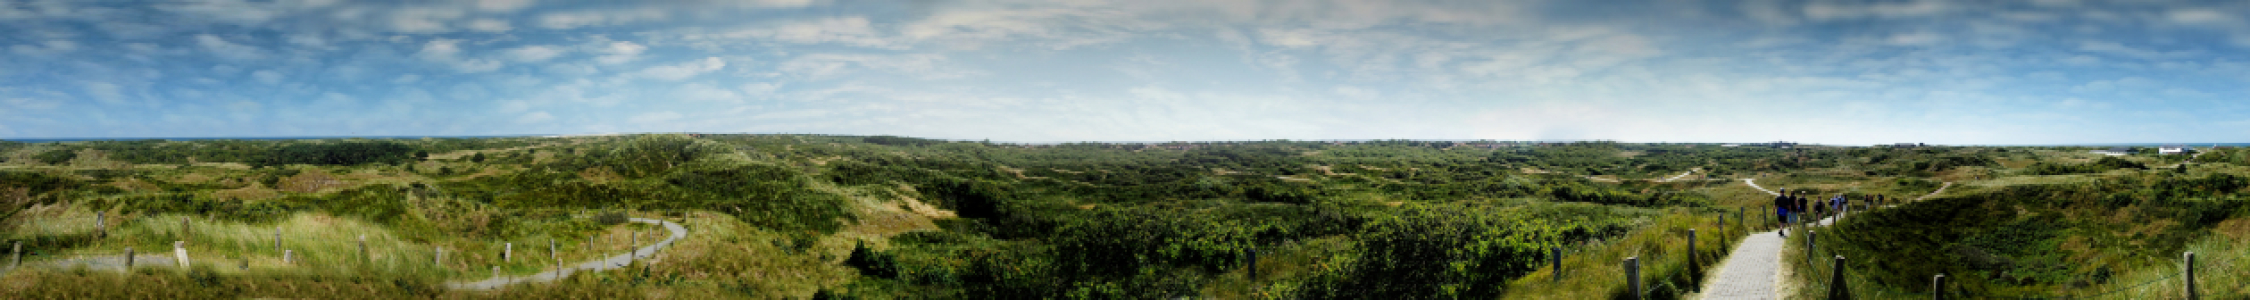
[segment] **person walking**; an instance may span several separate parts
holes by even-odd
[[[1773,200],[1772,206],[1775,210],[1776,220],[1782,229],[1777,231],[1781,237],[1786,237],[1787,232],[1786,227],[1790,222],[1790,209],[1791,203],[1790,199],[1787,195],[1787,188],[1782,188],[1782,193],[1776,194]]]

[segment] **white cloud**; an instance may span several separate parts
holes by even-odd
[[[975,72],[952,66],[943,67],[938,65],[947,60],[944,56],[929,54],[877,55],[847,54],[834,54],[823,53],[803,55],[781,63],[778,68],[782,73],[809,79],[828,79],[867,69],[926,79],[959,78]]]
[[[651,67],[637,73],[640,77],[676,81],[686,79],[725,68],[726,63],[717,57],[708,57],[702,60],[686,62],[680,64]]]
[[[1926,46],[1935,44],[1940,42],[1945,38],[1941,35],[1928,32],[1914,32],[1908,33],[1895,34],[1889,37],[1886,42],[1893,45],[1910,46]]]
[[[677,120],[684,116],[680,113],[669,111],[659,111],[639,114],[630,118],[629,121],[637,123],[659,123]]]
[[[234,43],[210,34],[199,34],[194,37],[198,46],[216,56],[224,59],[241,61],[265,59],[267,55],[264,50],[256,47]]]
[[[104,104],[111,105],[123,105],[125,101],[122,87],[116,84],[108,82],[86,82],[81,84],[86,94],[90,97]]]
[[[519,10],[531,6],[534,1],[530,0],[477,0],[476,5],[479,10],[494,12],[509,12]]]
[[[67,53],[74,51],[78,48],[78,44],[74,41],[62,40],[50,40],[42,42],[38,45],[17,45],[10,47],[13,52],[20,55],[31,56],[50,56]]]
[[[447,22],[465,17],[468,12],[462,9],[447,7],[409,7],[391,11],[387,21],[388,29],[398,32],[413,33],[439,33],[453,30],[446,25]]]
[[[427,42],[422,49],[417,52],[414,57],[427,61],[445,64],[459,72],[468,73],[476,73],[492,71],[502,67],[503,63],[493,60],[464,58],[459,56],[463,51],[459,46],[460,40],[440,39]]]
[[[519,116],[515,121],[520,124],[528,124],[541,123],[553,120],[554,116],[544,111],[535,111]]]
[[[683,34],[682,39],[694,41],[734,41],[738,40],[759,41],[774,41],[803,44],[816,44],[831,43],[874,48],[899,49],[907,48],[905,43],[882,33],[867,18],[859,16],[826,18],[804,22],[796,22],[777,25],[760,25],[727,32],[706,34],[699,33]]]
[[[1911,18],[1930,17],[1950,13],[1959,9],[1951,2],[1932,0],[1915,0],[1900,2],[1880,2],[1860,4],[1853,4],[1823,1],[1810,2],[1804,5],[1803,10],[1806,17],[1816,20],[1854,19],[1867,18]]]
[[[563,54],[563,50],[559,48],[546,46],[534,45],[509,49],[504,51],[504,55],[518,62],[539,62],[548,60],[559,56]]]
[[[596,58],[596,61],[605,64],[619,64],[631,61],[637,59],[639,55],[649,49],[645,46],[626,41],[617,41],[605,45],[595,51],[606,54]]]
[[[539,16],[537,22],[541,27],[549,29],[570,29],[591,26],[617,25],[662,19],[668,16],[665,11],[653,8],[641,8],[639,9],[609,10],[596,10],[550,13]]]
[[[256,80],[262,83],[270,85],[279,84],[284,78],[283,74],[270,70],[260,70],[252,72],[251,76]]]
[[[2227,26],[2239,24],[2240,20],[2237,17],[2229,13],[2207,8],[2196,8],[2192,9],[2178,9],[2167,12],[2165,16],[2167,20],[2175,23],[2187,25],[2214,26]]]
[[[484,32],[505,32],[514,29],[506,20],[484,18],[472,20],[467,27],[472,30]]]

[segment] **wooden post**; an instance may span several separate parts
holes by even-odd
[[[281,228],[276,226],[274,233],[274,249],[277,253],[282,251],[281,244]]]
[[[125,254],[124,267],[129,271],[133,267],[135,258],[134,249],[130,247],[125,247]]]
[[[1842,255],[1836,255],[1834,259],[1833,265],[1830,271],[1831,275],[1832,273],[1830,286],[1829,299],[1836,300],[1846,300],[1851,299],[1849,288],[1847,287],[1844,275],[1845,259]]]
[[[1696,250],[1696,229],[1689,229],[1688,232],[1687,252],[1686,253],[1690,261],[1689,268],[1691,273],[1699,267],[1699,259]]]
[[[558,248],[555,241],[551,237],[550,242],[550,261],[554,264],[556,268],[560,269],[561,265],[561,262],[557,253]]]
[[[359,252],[362,256],[363,262],[371,262],[372,258],[366,244],[366,235],[360,235],[357,240],[357,244]]]
[[[637,235],[638,231],[629,231],[630,235],[630,242],[627,246],[629,253],[629,259],[637,259],[638,252],[636,247],[638,243]]]
[[[512,262],[512,242],[504,243],[503,258],[503,262]]]
[[[294,264],[293,250],[284,250],[283,253],[282,260],[284,264]]]
[[[1561,277],[1561,268],[1562,252],[1560,247],[1551,247],[1552,254],[1552,258],[1551,262],[1554,281],[1559,282]]]
[[[191,236],[190,217],[181,217],[181,224],[180,228],[181,234],[180,239],[184,240]]]
[[[11,263],[10,265],[11,269],[15,268],[20,267],[23,252],[21,244],[21,241],[14,241],[13,246]]]
[[[177,260],[177,265],[183,270],[188,268],[191,264],[184,246],[184,241],[175,241],[174,246],[175,259]]]
[[[500,272],[500,267],[498,266],[493,266],[492,269],[492,277],[495,278],[499,278],[501,273]]]
[[[1643,299],[1641,292],[1641,282],[1639,272],[1637,257],[1627,257],[1624,262],[1624,267],[1627,275],[1629,299],[1636,300]]]
[[[1807,247],[1805,256],[1808,264],[1812,262],[1810,260],[1816,252],[1816,238],[1817,232],[1809,229],[1806,232]]]
[[[1938,300],[1942,300],[1946,299],[1944,291],[1945,274],[1941,273],[1934,276],[1932,286],[1931,294],[1933,295],[1933,299]]]
[[[434,258],[434,265],[435,265],[441,268],[443,267],[443,250],[442,246],[435,247]]]
[[[95,222],[95,235],[97,239],[106,237],[106,228],[105,221],[106,211],[98,211]]]
[[[2185,264],[2184,268],[2185,292],[2185,299],[2190,300],[2200,300],[2196,284],[2195,269],[2195,253],[2191,251],[2184,254],[2184,258]]]
[[[1257,269],[1258,254],[1257,249],[1253,248],[1248,250],[1248,272],[1250,279],[1254,282],[1258,281],[1259,275]]]

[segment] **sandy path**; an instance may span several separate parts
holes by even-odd
[[[505,276],[470,282],[456,282],[447,284],[448,288],[467,290],[489,290],[516,283],[550,282],[570,275],[579,271],[601,271],[621,268],[629,264],[633,260],[650,255],[668,246],[672,243],[686,236],[687,232],[683,226],[672,222],[654,219],[632,218],[632,222],[655,224],[663,225],[671,234],[668,238],[650,245],[633,249],[631,253],[613,256],[598,260],[582,262],[566,268],[548,271],[526,276]]]

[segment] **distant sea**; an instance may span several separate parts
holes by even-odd
[[[311,136],[289,137],[187,137],[135,138],[0,138],[0,140],[31,143],[54,142],[105,141],[167,140],[172,141],[217,140],[306,140],[358,138],[363,139],[409,139],[432,138],[493,138],[516,137],[547,136],[551,135],[487,135],[483,136]]]

